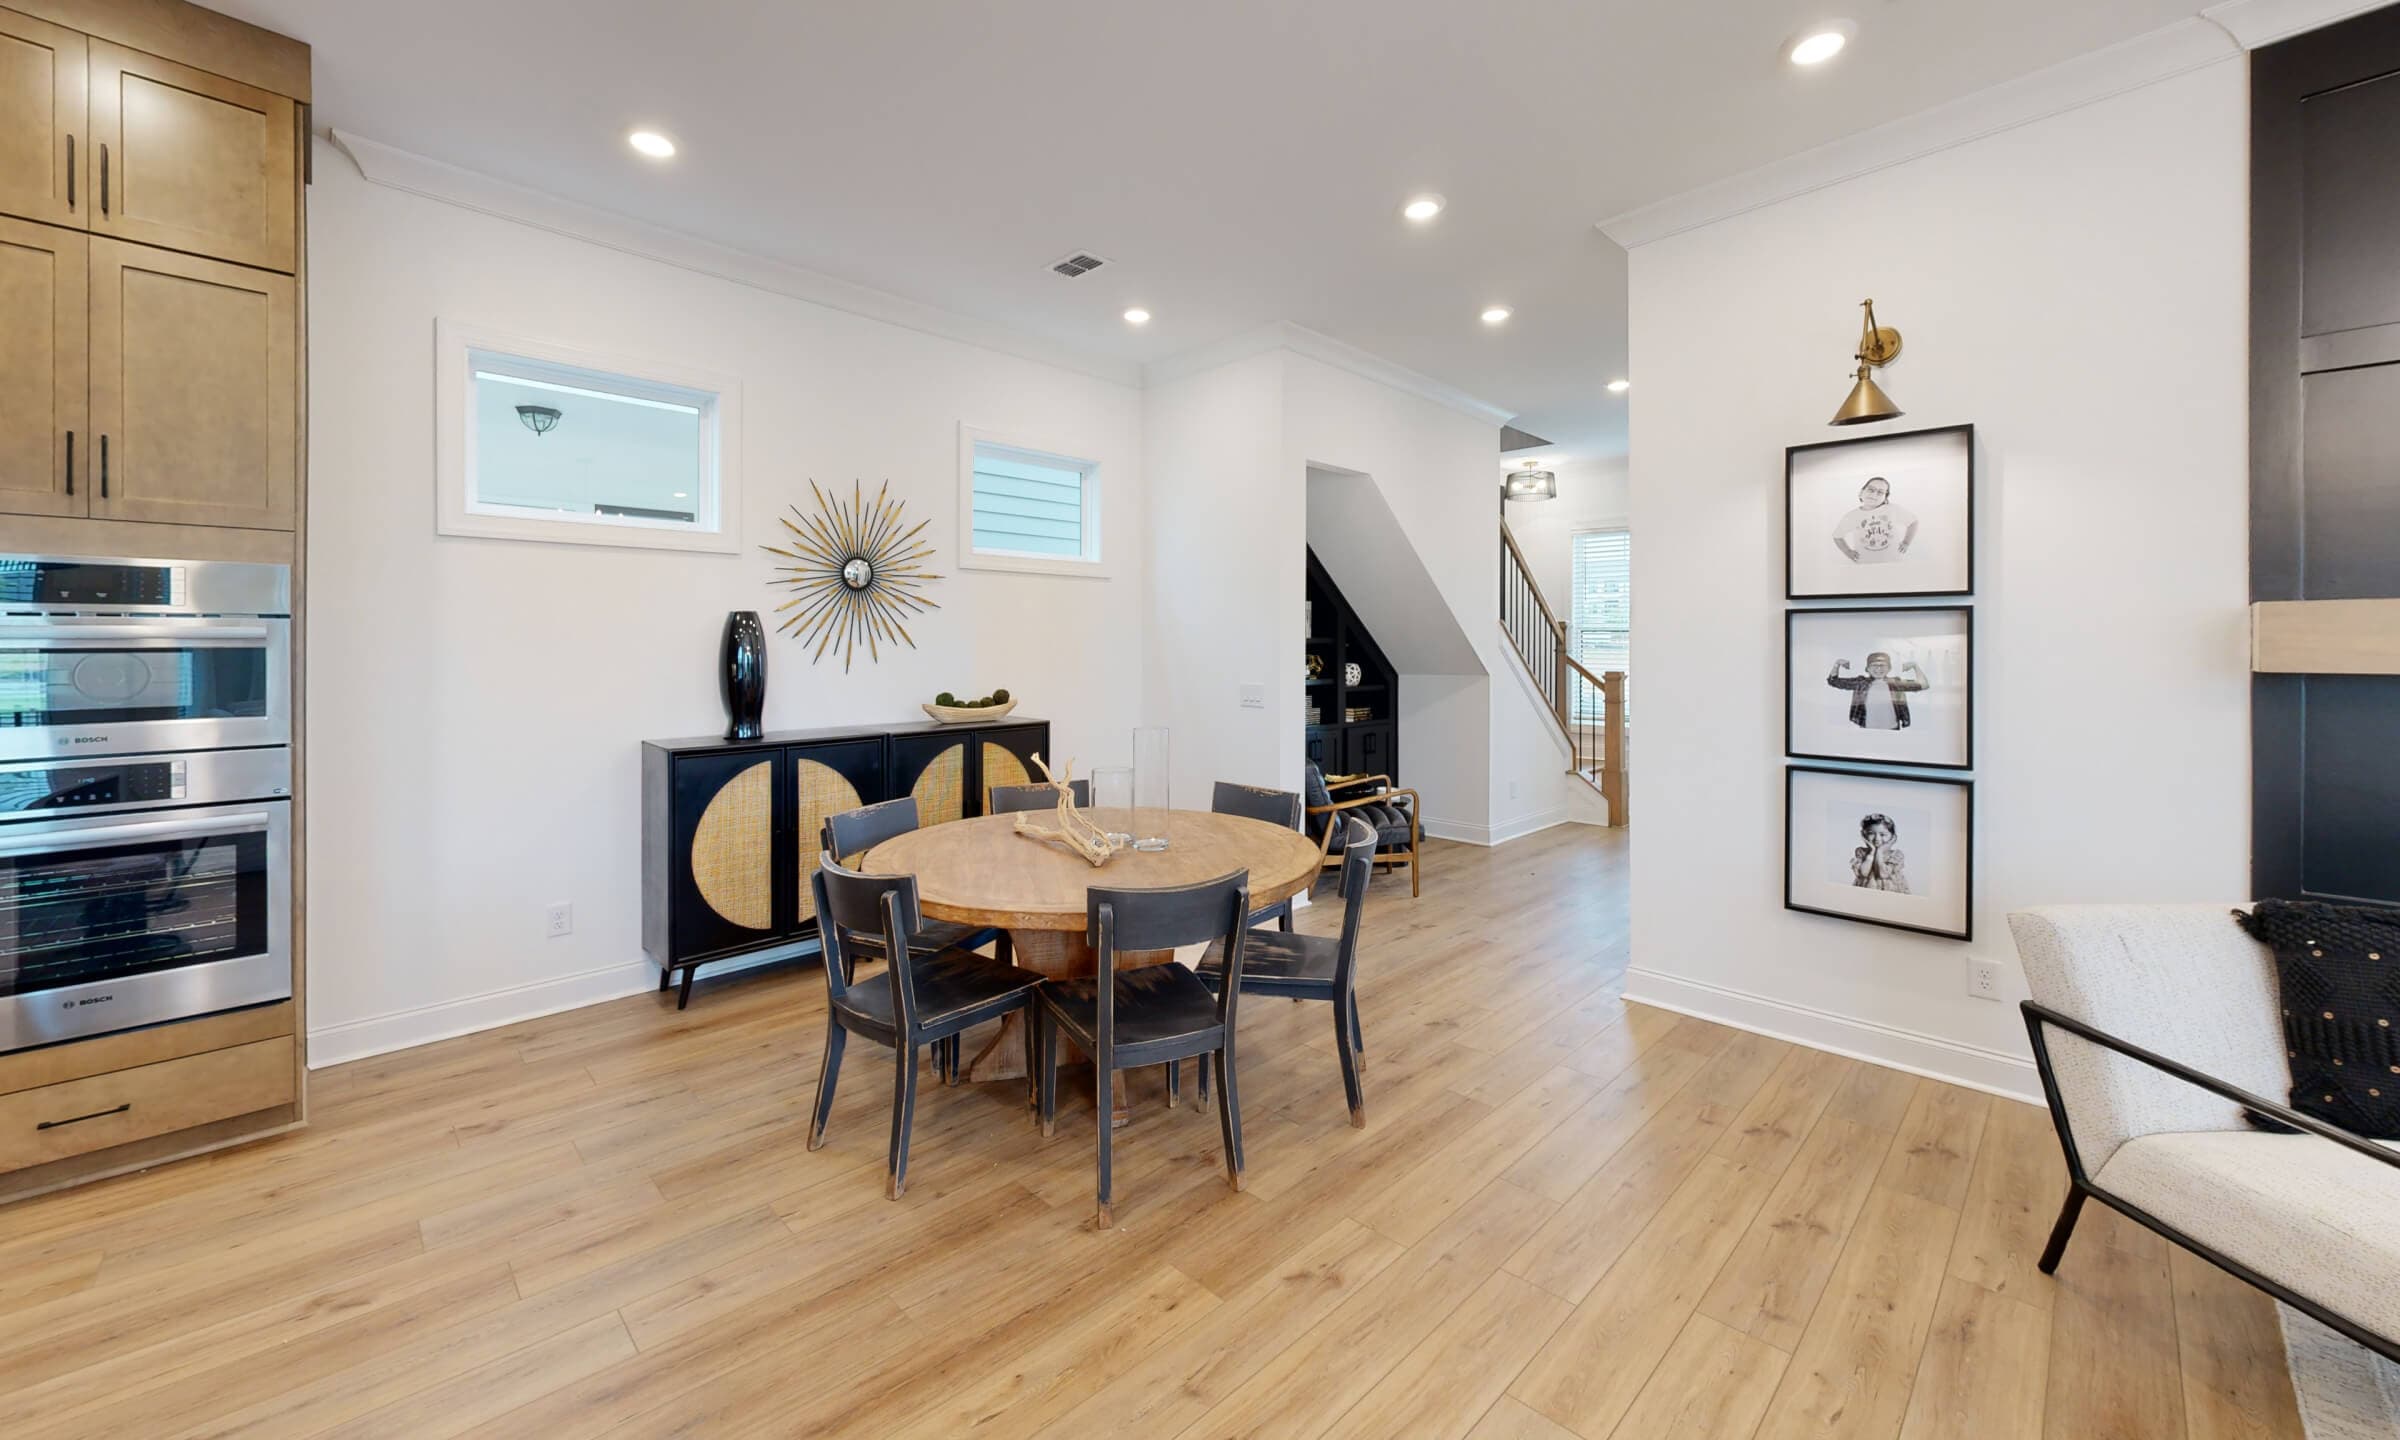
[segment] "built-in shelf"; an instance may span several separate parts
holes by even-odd
[[[1306,682],[1306,694],[1321,718],[1304,730],[1304,754],[1328,773],[1397,773],[1396,672],[1312,551],[1307,554],[1307,587],[1312,629],[1322,623],[1325,632],[1307,640],[1307,652],[1322,664],[1326,673]],[[1358,684],[1347,684],[1341,678],[1352,664],[1362,673]],[[1365,719],[1347,718],[1351,709],[1367,710]]]

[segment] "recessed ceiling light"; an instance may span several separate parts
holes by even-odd
[[[1804,30],[1787,44],[1785,53],[1789,63],[1804,67],[1815,66],[1830,60],[1840,53],[1855,34],[1856,28],[1854,22],[1845,19],[1828,21]]]
[[[1140,307],[1127,308],[1123,313],[1123,318],[1128,324],[1136,326],[1146,325],[1152,318],[1150,311]]]
[[[1425,194],[1413,198],[1404,205],[1402,213],[1407,220],[1421,223],[1429,221],[1442,212],[1446,203],[1443,197],[1437,194]]]
[[[1610,393],[1619,394],[1627,392],[1631,386],[1628,379],[1618,378],[1607,383],[1606,388]]]
[[[672,492],[671,498],[680,499],[688,498],[687,492]]]
[[[1512,311],[1506,306],[1495,305],[1482,310],[1481,315],[1482,323],[1495,326],[1501,324],[1510,318]]]
[[[627,143],[638,153],[651,159],[664,159],[674,157],[677,148],[671,139],[656,131],[643,129],[632,131],[627,137]]]

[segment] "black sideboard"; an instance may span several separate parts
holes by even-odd
[[[861,806],[913,794],[925,825],[986,813],[989,788],[1038,780],[1030,759],[1037,752],[1050,759],[1047,721],[1000,718],[988,724],[905,723],[894,726],[770,732],[748,741],[705,737],[645,741],[642,754],[642,927],[644,948],[661,969],[662,991],[681,973],[678,1008],[687,1005],[694,975],[701,964],[782,953],[807,954],[818,948],[809,884],[825,816]]]

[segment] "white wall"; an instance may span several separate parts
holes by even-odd
[[[310,938],[312,1057],[318,1064],[640,989],[656,980],[639,944],[638,743],[722,729],[714,662],[726,611],[774,607],[770,556],[662,553],[439,537],[434,532],[433,322],[443,316],[603,351],[697,363],[744,378],[745,541],[776,539],[776,515],[819,483],[890,482],[937,548],[939,610],[911,628],[918,645],[844,671],[776,638],[765,721],[774,728],[906,720],[934,693],[1009,687],[1080,765],[1124,760],[1141,705],[1147,588],[1140,394],[1131,388],[814,305],[367,183],[339,150],[320,145],[311,199]],[[1031,446],[1101,462],[1110,582],[957,569],[956,450],[962,421]],[[543,909],[556,900],[575,905],[574,935],[544,939]]]
[[[2015,1007],[1965,997],[1966,957],[2002,958],[2020,996],[2003,917],[2013,909],[2053,902],[2231,900],[2244,896],[2247,864],[2246,473],[2246,80],[2237,59],[1635,249],[1630,269],[1635,636],[1646,702],[1674,722],[1646,728],[1633,774],[1633,996],[2021,1094],[2033,1087]],[[1908,346],[1883,379],[1908,416],[1866,432],[1972,422],[1979,428],[1976,940],[1969,946],[1782,910],[1782,448],[1825,438],[1864,295]]]
[[[1554,500],[1535,502],[1512,500],[1506,503],[1507,523],[1551,606],[1564,619],[1572,596],[1572,539],[1577,532],[1626,526],[1629,513],[1629,461],[1624,455],[1550,465],[1557,477],[1558,494]]]

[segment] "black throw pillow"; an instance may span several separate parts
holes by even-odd
[[[2247,932],[2273,950],[2277,963],[2282,1021],[2293,1082],[2290,1104],[2295,1110],[2369,1139],[2400,1139],[2400,909],[2270,900],[2237,917]],[[2254,1122],[2276,1129],[2286,1128],[2253,1115]]]

